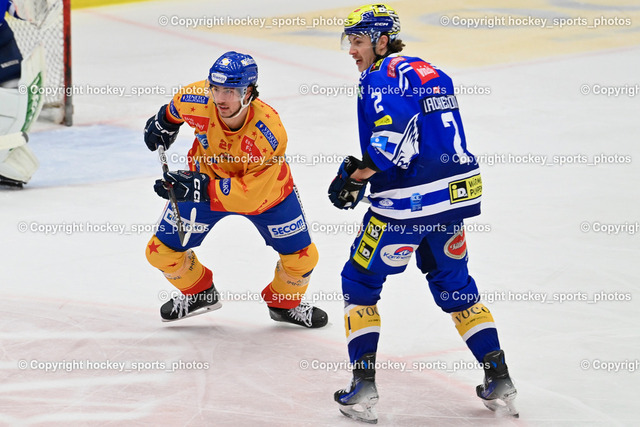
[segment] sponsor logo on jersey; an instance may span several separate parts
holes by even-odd
[[[185,94],[183,95],[182,95],[180,100],[181,102],[185,102],[201,104],[207,104],[208,102],[208,96],[189,94]]]
[[[389,199],[383,199],[378,202],[379,206],[385,208],[389,208],[393,206],[393,201]]]
[[[367,225],[358,245],[356,250],[353,255],[353,259],[356,263],[365,268],[368,268],[372,260],[372,258],[381,239],[385,231],[387,224],[374,217],[372,217]]]
[[[381,118],[375,121],[374,123],[374,127],[378,127],[382,126],[391,125],[393,122],[392,117],[388,115],[386,115]]]
[[[209,118],[207,117],[191,115],[184,115],[183,118],[187,124],[201,132],[206,132],[209,124]]]
[[[386,151],[386,149],[388,141],[388,137],[384,136],[372,136],[370,140],[371,145],[376,148],[382,151]],[[397,144],[393,144],[394,148]]]
[[[276,150],[278,146],[278,142],[276,138],[267,126],[261,121],[256,122],[256,126],[268,141],[274,151]]]
[[[169,105],[169,110],[170,114],[174,116],[175,118],[179,118],[180,119],[181,117],[174,104],[173,100],[172,100]]]
[[[429,64],[423,61],[410,62],[410,66],[415,70],[421,81],[423,85],[431,79],[439,77],[439,73]]]
[[[464,201],[475,199],[482,195],[482,182],[480,174],[478,174],[471,177],[449,183],[448,187],[450,196],[450,201],[452,204]]]
[[[208,139],[206,134],[196,134],[196,137],[200,143],[203,148],[206,149],[209,147]]]
[[[302,214],[296,218],[286,223],[275,225],[268,225],[267,227],[272,238],[285,238],[307,230],[307,226]]]
[[[411,211],[413,212],[422,210],[422,195],[418,193],[413,193],[410,198],[410,203]]]
[[[403,57],[395,57],[389,62],[387,70],[387,76],[391,78],[395,78],[396,76],[396,67],[398,63],[405,60],[405,58]]]
[[[377,71],[380,69],[381,65],[384,60],[384,58],[381,59],[377,61],[371,66],[370,71],[371,72]]]
[[[354,257],[355,258],[357,257],[358,264],[362,265],[367,268],[375,251],[375,247],[370,245],[366,241],[362,240]]]
[[[254,140],[245,135],[241,142],[241,150],[250,156],[250,161],[255,162],[259,161],[262,157],[259,148],[255,144]]]
[[[445,254],[449,257],[456,260],[463,259],[466,255],[466,250],[467,252],[465,233],[463,228],[459,232],[454,235],[445,243],[444,250]]]
[[[219,186],[221,191],[225,196],[229,194],[231,190],[231,180],[230,178],[227,178],[219,180]]]
[[[458,105],[457,98],[453,95],[444,95],[442,96],[432,96],[422,99],[421,102],[422,110],[424,114],[427,114],[438,111],[438,112],[443,111],[457,110],[459,108]]]
[[[393,267],[399,267],[404,266],[408,264],[415,249],[418,245],[393,244],[395,245],[388,245],[383,247],[380,252],[380,257],[384,263]]]

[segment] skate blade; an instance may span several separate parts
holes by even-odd
[[[378,416],[372,408],[361,411],[356,410],[350,406],[346,407],[340,408],[340,413],[345,416],[357,421],[361,421],[365,423],[372,424],[378,424]]]
[[[218,302],[212,305],[205,307],[203,307],[199,309],[192,312],[190,312],[185,316],[180,317],[175,319],[166,319],[162,318],[160,319],[164,322],[172,322],[185,319],[191,317],[203,314],[220,309],[222,306],[221,302],[218,301]]]
[[[341,406],[339,409],[342,414],[352,419],[363,422],[371,424],[377,424],[378,420],[377,414],[373,406],[367,406],[360,404],[355,404],[357,405]]]
[[[512,400],[507,400],[502,403],[497,399],[493,400],[482,400],[485,406],[492,411],[496,413],[496,415],[503,417],[510,416],[510,417],[519,418],[519,414],[517,410],[514,405]]]

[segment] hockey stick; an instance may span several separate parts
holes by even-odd
[[[180,241],[183,247],[186,243],[184,225],[179,211],[178,204],[174,191],[172,184],[165,183],[165,188],[167,188],[169,195],[169,200],[174,213],[176,224],[177,229]],[[162,165],[163,174],[169,171],[164,145],[158,145],[158,152],[160,161]]]

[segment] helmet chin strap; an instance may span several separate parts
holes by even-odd
[[[244,99],[246,95],[247,89],[248,88],[243,88],[243,92],[241,96],[240,105],[240,107],[238,111],[232,116],[227,118],[228,119],[233,119],[237,117],[250,105],[251,101],[251,99],[249,99],[247,103],[244,103]],[[211,96],[215,106],[216,103],[215,100],[212,93],[211,92]]]
[[[250,105],[251,101],[250,99],[245,105],[244,100],[245,95],[246,97],[246,87],[245,89],[240,102],[241,106],[237,113],[230,117],[229,118],[229,119],[233,119],[237,117]]]

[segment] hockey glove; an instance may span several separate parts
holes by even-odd
[[[169,192],[168,188],[172,185],[177,202],[206,202],[210,200],[208,190],[210,179],[206,174],[191,171],[181,170],[179,171],[169,171],[164,174],[164,180],[156,180],[154,187],[154,191],[162,198],[169,199]]]
[[[167,103],[160,108],[160,109],[156,115],[149,118],[145,125],[144,136],[144,140],[147,146],[151,151],[155,151],[159,145],[163,145],[167,150],[177,137],[179,129],[182,123],[178,124],[169,122],[166,117],[166,113]]]
[[[328,194],[330,201],[337,207],[341,209],[353,209],[357,204],[363,198],[368,180],[357,180],[349,177],[362,166],[362,162],[353,156],[347,156],[341,165],[336,176],[329,187]]]

